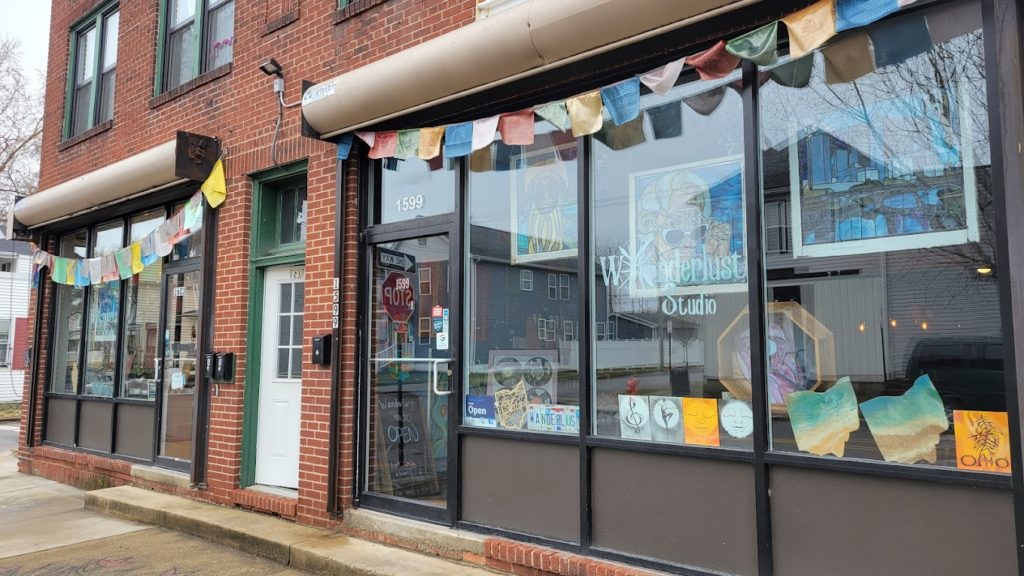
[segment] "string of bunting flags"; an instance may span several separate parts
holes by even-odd
[[[217,207],[226,199],[226,184],[222,157],[216,161],[209,175],[200,188],[182,207],[142,239],[113,252],[90,258],[71,258],[54,255],[32,244],[32,271],[33,287],[38,287],[40,272],[43,268],[47,268],[52,281],[59,284],[82,287],[127,279],[141,272],[148,266],[171,253],[173,246],[182,242],[201,229],[203,222],[204,197],[213,209]]]
[[[804,87],[810,82],[814,63],[811,54],[839,33],[870,25],[917,0],[820,0],[807,7],[729,41],[722,40],[702,52],[681,58],[644,74],[576,96],[530,108],[466,122],[442,126],[382,131],[358,131],[342,134],[337,141],[337,159],[347,160],[356,136],[367,144],[370,159],[407,159],[414,156],[429,161],[467,156],[488,146],[499,137],[505,145],[531,145],[534,141],[534,122],[538,118],[576,137],[594,134],[615,150],[643,142],[643,111],[652,120],[655,138],[680,136],[682,132],[680,111],[666,106],[640,111],[640,84],[661,96],[668,95],[686,64],[695,69],[702,81],[726,78],[744,58],[764,67],[778,63],[778,31],[780,22],[787,27],[791,61],[761,75],[762,82],[772,80],[787,87]],[[875,31],[846,35],[824,48],[826,83],[849,82],[882,66],[899,62],[929,49],[932,43],[923,16],[921,22]],[[723,86],[682,100],[696,112],[705,116],[713,112],[725,95]],[[607,112],[613,126],[607,126],[603,118]]]

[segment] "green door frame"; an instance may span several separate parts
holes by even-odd
[[[293,181],[307,172],[306,160],[294,164],[251,175],[253,188],[251,221],[252,229],[250,238],[248,319],[243,406],[241,465],[239,483],[241,488],[252,486],[255,482],[259,395],[265,274],[267,267],[305,263],[305,245],[301,243],[283,246],[275,246],[279,223],[276,194],[281,184]]]

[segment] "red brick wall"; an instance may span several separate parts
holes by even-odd
[[[235,35],[231,73],[208,80],[172,100],[153,99],[159,1],[121,2],[114,118],[110,128],[60,150],[69,46],[68,29],[100,3],[95,0],[73,0],[53,3],[40,184],[45,189],[172,139],[178,129],[220,138],[227,155],[228,200],[218,210],[213,349],[236,353],[236,383],[219,385],[219,394],[211,398],[206,491],[188,494],[221,503],[260,507],[315,525],[328,525],[327,496],[331,371],[308,363],[308,347],[304,350],[299,493],[294,512],[275,500],[264,501],[237,494],[241,452],[248,297],[248,262],[252,184],[249,175],[273,167],[270,148],[278,109],[270,80],[256,66],[266,57],[274,57],[284,68],[287,102],[299,100],[301,80],[320,82],[474,21],[475,0],[358,0],[339,13],[336,0],[235,0]],[[275,155],[279,164],[308,159],[308,223],[304,341],[331,331],[336,179],[335,147],[300,136],[300,109],[286,109]],[[346,212],[345,268],[342,294],[341,377],[338,497],[346,504],[353,498],[355,410],[356,210]],[[67,474],[81,479],[95,460],[81,461],[70,467],[53,461],[44,449],[33,464],[26,460],[21,465],[46,475]],[[345,201],[355,203],[358,176],[353,165],[344,178]],[[94,471],[118,483],[129,481],[122,473],[100,465]],[[23,449],[22,458],[34,457]]]

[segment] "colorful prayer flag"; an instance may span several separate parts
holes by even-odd
[[[353,133],[345,133],[340,136],[337,141],[337,160],[347,160],[351,151],[353,140]]]
[[[668,94],[677,80],[685,63],[685,58],[681,58],[640,76],[640,81],[655,93],[663,96]]]
[[[454,158],[468,155],[471,151],[473,135],[473,122],[465,122],[463,123],[450,125],[445,128],[445,139],[443,149],[443,154],[445,158]]]
[[[599,141],[612,150],[620,150],[635,146],[644,143],[646,139],[643,128],[643,116],[639,115],[632,120],[621,125],[610,124],[606,124],[593,136]]]
[[[474,151],[470,155],[470,170],[477,173],[493,171],[493,163],[492,146],[486,146],[482,148]]]
[[[932,40],[923,14],[905,16],[879,23],[869,28],[868,33],[872,43],[876,67],[880,67],[897,64],[930,50],[932,46]]]
[[[836,34],[835,8],[835,0],[820,0],[810,6],[782,18],[788,29],[790,54],[791,58],[799,58],[815,50]]]
[[[842,36],[823,49],[823,54],[826,66],[825,75],[826,83],[830,84],[851,82],[875,70],[875,65],[873,53],[869,36],[864,30],[858,30]]]
[[[54,282],[61,284],[67,284],[68,268],[68,260],[63,257],[56,256],[52,257],[51,278]]]
[[[74,280],[74,285],[81,287],[90,286],[90,278],[88,266],[85,260],[78,259],[73,262],[75,271]]]
[[[566,106],[572,127],[572,133],[574,137],[578,137],[592,134],[600,130],[603,123],[602,102],[600,89],[567,99]]]
[[[809,54],[799,58],[785,63],[771,70],[770,77],[774,82],[782,86],[793,88],[802,88],[808,86],[812,77],[814,62],[814,54]]]
[[[568,129],[570,124],[566,101],[557,101],[535,108],[535,113],[543,119],[547,121],[560,131],[564,131]]]
[[[119,277],[123,280],[131,277],[134,273],[132,269],[132,250],[130,246],[116,250],[114,253],[114,257]]]
[[[604,106],[608,111],[612,121],[618,127],[639,117],[640,111],[640,79],[635,77],[625,81],[605,87],[600,90],[601,100]]]
[[[675,101],[663,105],[646,109],[645,112],[650,120],[653,134],[655,140],[677,137],[681,135],[683,130],[682,123],[682,110],[680,101]]]
[[[226,186],[223,161],[219,158],[215,163],[209,176],[200,188],[212,208],[218,207],[226,198]]]
[[[686,58],[686,62],[697,70],[701,79],[708,80],[726,77],[736,68],[740,61],[738,57],[727,52],[725,41],[720,41],[712,47],[704,51]]]
[[[371,148],[373,147],[375,143],[376,133],[371,131],[356,131],[354,134],[362,140]]]
[[[398,139],[397,131],[381,131],[376,133],[373,143],[368,153],[369,159],[377,159],[393,157],[397,149]]]
[[[165,221],[153,232],[155,253],[160,258],[165,257],[171,253],[172,249],[172,245],[169,240],[168,229],[163,225],[167,223]],[[103,275],[106,276],[106,270]]]
[[[111,253],[101,256],[101,260],[102,282],[109,282],[118,280],[120,277],[118,272],[117,263],[114,254]]]
[[[97,257],[88,259],[85,262],[88,269],[91,285],[97,285],[103,283],[102,277],[101,258]]]
[[[489,145],[494,142],[499,120],[499,116],[497,115],[491,117],[475,120],[473,126],[471,149],[473,151],[479,150]]]
[[[498,126],[498,130],[504,143],[510,145],[528,145],[533,144],[535,139],[534,132],[534,113],[533,109],[527,109],[518,112],[508,113],[500,115]]]
[[[420,138],[419,129],[408,129],[404,130],[399,130],[396,149],[394,156],[399,159],[404,160],[415,154],[420,142]]]
[[[441,140],[445,133],[445,126],[419,129],[420,138],[418,150],[418,158],[425,160],[429,160],[436,157],[440,154],[441,146]]]
[[[897,0],[836,0],[836,33],[851,29],[866,26],[895,12],[900,8]]]
[[[925,17],[932,42],[937,45],[982,28],[982,13],[980,4],[972,2],[955,2],[951,3],[944,3],[929,9]]]
[[[725,86],[721,86],[684,98],[683,102],[696,113],[702,116],[709,116],[718,108],[725,96],[726,92]]]
[[[187,200],[183,208],[184,215],[183,220],[183,226],[192,232],[196,232],[202,227],[203,209],[202,196],[198,193],[188,200]]]
[[[130,245],[131,255],[131,265],[133,274],[138,274],[143,271],[144,267],[142,259],[141,243],[135,242]]]
[[[752,61],[760,66],[770,66],[776,63],[778,59],[777,42],[778,20],[769,24],[733,39],[726,44],[727,51],[736,56]]]

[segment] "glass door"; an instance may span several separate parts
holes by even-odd
[[[449,481],[453,480],[448,457],[449,422],[454,406],[451,402],[454,361],[452,286],[456,284],[450,269],[450,242],[447,233],[375,244],[369,247],[370,279],[368,325],[368,384],[366,426],[364,500],[410,515],[443,521],[447,519]]]
[[[165,275],[164,334],[162,356],[158,361],[158,373],[160,378],[161,412],[158,454],[166,463],[176,467],[187,467],[192,457],[194,419],[198,361],[198,339],[200,328],[198,308],[199,304],[200,270],[186,271]]]

